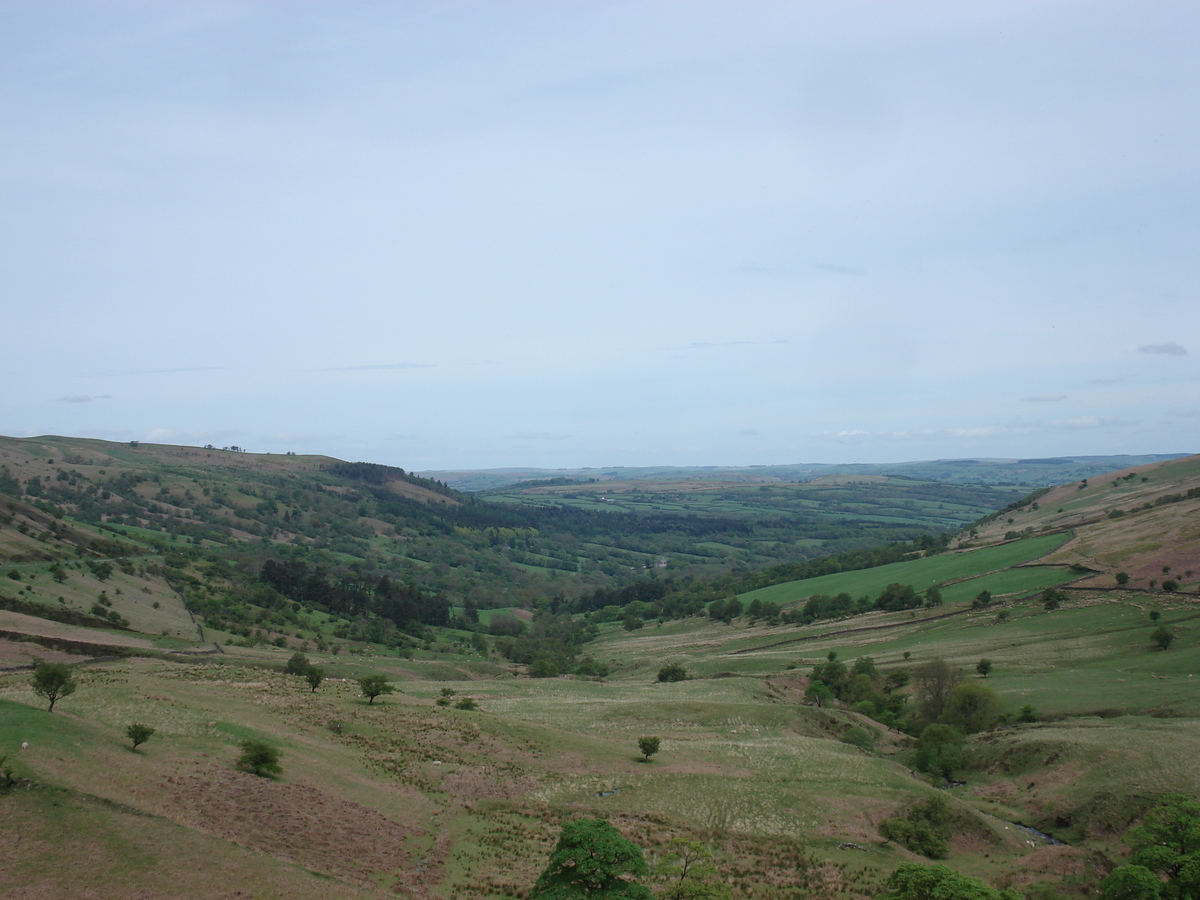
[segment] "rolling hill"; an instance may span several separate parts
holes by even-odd
[[[388,558],[392,546],[435,541],[435,525],[472,508],[471,499],[417,476],[323,459],[40,439],[38,454],[0,446],[4,490],[0,577],[0,770],[11,769],[0,792],[0,895],[48,897],[439,897],[522,897],[542,868],[565,818],[605,817],[660,863],[672,838],[696,839],[713,852],[717,879],[737,898],[869,898],[896,866],[923,858],[879,835],[880,822],[934,796],[945,799],[955,824],[945,862],[958,871],[1042,899],[1087,895],[1126,852],[1119,837],[1166,790],[1200,794],[1199,604],[1196,589],[1198,457],[1167,461],[1062,485],[984,516],[955,537],[889,561],[741,592],[741,616],[656,616],[672,598],[632,591],[657,575],[646,568],[610,585],[612,609],[533,602],[530,610],[484,610],[492,629],[460,619],[373,632],[374,612],[339,610],[358,582],[328,576]],[[968,684],[994,689],[1003,720],[969,738],[953,785],[915,771],[910,721],[922,709],[921,667],[940,660]],[[535,667],[504,656],[507,626],[531,635],[535,655],[570,639],[604,674],[529,677]],[[877,673],[859,686],[865,699],[818,702],[805,694],[829,657]],[[79,688],[48,713],[29,683],[36,659],[71,662]],[[261,779],[237,767],[240,744],[254,738],[279,748],[283,772]],[[892,609],[871,606],[893,584],[940,589],[940,602]],[[796,618],[814,595],[868,601],[806,622]],[[317,690],[283,668],[297,649],[325,671]],[[329,565],[307,595],[283,578],[297,563]],[[398,692],[368,703],[355,679],[384,674]],[[134,751],[123,733],[132,721],[152,725],[154,737]],[[658,735],[662,749],[647,763],[636,749],[639,735]],[[660,683],[658,673],[668,662],[686,669],[689,680]],[[753,601],[779,604],[778,613],[749,614]],[[1152,639],[1157,628],[1174,636],[1166,651]],[[269,581],[258,577],[265,559],[280,567]]]

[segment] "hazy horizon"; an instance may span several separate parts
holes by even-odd
[[[1200,7],[1172,2],[601,4],[423,2],[102,4],[0,4],[0,76],[5,346],[0,434],[52,434],[325,454],[422,470],[833,463],[1195,452],[1200,436],[1200,369],[1197,365],[1197,188]]]

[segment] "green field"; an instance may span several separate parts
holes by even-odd
[[[744,603],[755,599],[785,605],[816,594],[835,595],[844,591],[855,597],[877,595],[890,583],[897,582],[911,585],[919,591],[955,580],[997,571],[1040,559],[1070,539],[1070,534],[1055,534],[1025,539],[997,546],[968,551],[938,554],[920,559],[770,586],[740,595]],[[1040,587],[1065,581],[1070,578],[1042,583],[1031,577],[1031,586]],[[1009,585],[1022,579],[1018,576],[1006,575]],[[1012,590],[1026,589],[1013,586]]]

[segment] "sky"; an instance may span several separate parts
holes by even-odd
[[[1185,0],[942,2],[620,0],[320,2],[0,2],[0,434],[53,434],[327,454],[420,470],[516,466],[735,465],[1200,451],[1200,190],[1200,5]]]

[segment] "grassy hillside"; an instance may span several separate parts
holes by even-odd
[[[69,896],[69,877],[53,864],[71,835],[81,831],[107,883],[99,896],[127,896],[135,890],[165,890],[164,870],[190,873],[171,896],[207,896],[208,880],[233,870],[238,888],[255,896],[376,896],[400,889],[418,895],[511,897],[533,882],[566,814],[608,817],[651,852],[669,836],[692,836],[712,846],[739,896],[867,896],[886,872],[912,855],[878,840],[877,822],[932,790],[895,756],[903,737],[842,708],[817,709],[801,702],[802,677],[832,649],[846,659],[871,654],[886,672],[940,656],[969,669],[983,655],[996,663],[988,680],[1011,710],[1029,702],[1041,720],[976,738],[974,766],[950,794],[971,829],[952,842],[950,864],[996,883],[1094,883],[1096,854],[1118,853],[1115,835],[1165,789],[1200,791],[1200,774],[1186,761],[1200,749],[1200,694],[1187,676],[1200,664],[1200,635],[1192,602],[1177,596],[1163,604],[1164,619],[1181,637],[1167,654],[1152,648],[1146,611],[1128,598],[1085,591],[1062,608],[1047,613],[1037,602],[1008,603],[1009,620],[956,603],[929,614],[874,614],[840,625],[754,627],[689,620],[635,631],[605,628],[591,651],[614,666],[609,679],[526,679],[462,653],[431,660],[313,655],[333,676],[313,695],[299,678],[279,673],[288,651],[236,649],[205,665],[136,659],[82,669],[79,690],[48,714],[21,672],[0,677],[0,748],[33,787],[0,798],[7,811],[2,829],[29,828],[37,835],[0,875],[0,892],[35,884],[49,896]],[[263,780],[234,770],[240,739],[265,738],[281,749],[284,771],[279,780]],[[367,672],[386,672],[403,692],[367,705],[348,678]],[[1067,847],[1034,846],[1004,822],[1033,824],[1069,842]],[[875,730],[874,754],[836,740],[855,721]],[[136,719],[159,729],[149,743],[131,753],[121,731]],[[664,659],[683,663],[697,678],[674,684],[654,683]],[[663,747],[649,764],[638,761],[637,736],[660,735]],[[479,703],[474,712],[435,705],[445,690]],[[103,841],[113,829],[127,840]]]
[[[953,529],[1014,500],[1016,490],[927,484],[903,480],[869,485],[759,486],[750,491],[681,484],[668,492],[618,488],[620,502],[594,501],[565,492],[474,498],[397,468],[339,461],[324,457],[250,454],[227,449],[120,444],[84,439],[46,437],[30,439],[0,438],[0,498],[0,557],[21,575],[36,577],[55,556],[57,528],[91,526],[87,540],[126,539],[130,555],[151,555],[163,541],[235,560],[302,559],[332,572],[388,577],[443,595],[456,606],[471,597],[482,605],[528,605],[561,593],[570,597],[655,576],[700,578],[806,559],[834,551]]]
[[[335,558],[334,536],[362,519],[384,523],[345,571],[370,561],[390,526],[360,479],[328,472],[326,461],[218,454],[161,464],[128,491],[119,484],[117,456],[76,458],[76,492],[136,507],[138,524],[92,523],[61,494],[5,498],[0,597],[0,749],[13,780],[0,794],[0,896],[78,897],[82,870],[95,897],[520,897],[544,865],[564,819],[581,815],[607,818],[658,863],[672,837],[697,839],[713,851],[720,879],[736,898],[868,898],[899,863],[922,858],[879,837],[879,823],[927,797],[946,797],[955,824],[946,862],[957,870],[1042,898],[1082,896],[1124,855],[1120,834],[1166,789],[1200,794],[1200,689],[1200,608],[1190,579],[1164,592],[1160,559],[1196,559],[1189,491],[1198,486],[1194,458],[1051,491],[962,533],[951,545],[884,565],[778,584],[741,595],[797,612],[815,594],[874,598],[891,583],[941,588],[942,604],[788,623],[778,616],[656,618],[637,592],[607,596],[618,613],[542,604],[533,612],[492,596],[480,627],[525,624],[543,650],[568,637],[608,675],[538,678],[496,651],[506,638],[441,625],[372,632],[373,615],[343,616],[319,601],[288,599],[243,574],[274,546],[281,561]],[[970,738],[954,787],[914,771],[912,739],[849,702],[805,700],[810,675],[832,652],[848,665],[869,656],[876,664],[875,691],[939,659],[997,693],[1006,721]],[[31,661],[96,659],[74,668],[79,688],[49,712],[29,684]],[[261,779],[237,768],[240,743],[260,739],[280,749],[283,772]],[[470,504],[437,484],[399,478],[431,518]],[[1154,589],[1141,574],[1119,591],[1102,554],[1159,568]],[[24,489],[40,464],[56,482],[60,456],[0,460]],[[282,669],[298,647],[326,671],[318,690]],[[367,703],[355,678],[386,675],[398,691]],[[916,680],[894,688],[905,718],[921,705]],[[123,732],[134,720],[157,729],[135,752]],[[658,671],[669,662],[686,667],[691,679],[659,684]],[[642,734],[661,737],[661,750],[645,763],[636,747]],[[1032,825],[1067,843],[1050,846],[1014,824]],[[866,749],[842,741],[854,726],[866,731]],[[1045,586],[1063,591],[1055,609],[1041,602]],[[354,580],[318,582],[354,597]],[[1166,651],[1151,639],[1160,626],[1175,637]],[[173,528],[176,521],[214,532],[220,539]],[[325,521],[306,532],[296,517]]]

